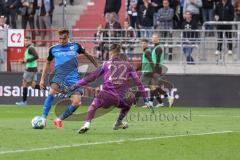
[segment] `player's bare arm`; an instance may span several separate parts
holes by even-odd
[[[45,89],[45,79],[46,75],[50,68],[51,61],[47,60],[44,65],[41,77],[40,82],[40,87],[41,89]]]
[[[84,52],[84,55],[93,63],[95,67],[98,67],[98,63],[96,62],[95,58],[86,52]]]

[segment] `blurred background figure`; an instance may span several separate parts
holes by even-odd
[[[200,19],[200,12],[202,5],[202,0],[184,0],[183,13],[186,13],[186,11],[192,12],[191,13],[193,22],[194,21],[195,21],[194,23],[198,24]],[[186,14],[182,15],[184,16]]]
[[[102,24],[100,24],[97,28],[97,33],[94,34],[95,40],[95,45],[94,49],[96,57],[101,58],[103,57],[104,47],[104,31],[102,27]]]
[[[138,0],[128,0],[127,7],[128,18],[130,23],[130,27],[131,26],[136,29],[137,29],[138,18],[137,7]]]
[[[214,17],[214,0],[202,0],[203,5],[202,6],[202,15],[203,23],[207,21],[213,21]],[[207,31],[208,29],[212,29],[214,28],[210,25],[211,26],[206,26]]]
[[[1,17],[0,15],[0,29],[8,29],[9,27],[10,26],[6,24],[6,17],[2,15]]]
[[[155,29],[156,29],[160,30],[160,34],[163,39],[162,39],[165,44],[172,44],[172,34],[173,24],[174,10],[168,5],[170,5],[169,0],[163,0],[163,8],[159,9],[154,15],[154,25]],[[166,51],[166,47],[164,53],[167,54],[169,60],[172,60],[172,47],[167,47],[168,49],[168,51]]]
[[[37,0],[21,0],[20,7],[21,7],[20,11],[22,18],[22,29],[26,29],[27,27],[27,23],[29,23],[30,29],[35,29],[35,19],[34,21],[35,14],[37,7]],[[31,31],[32,36],[32,40],[35,40],[35,31]]]
[[[119,17],[118,14],[120,10],[121,6],[121,0],[106,0],[105,6],[104,9],[104,15],[106,19],[106,23],[107,22],[110,20],[110,15],[112,12],[116,13],[115,20],[118,21],[119,21]]]
[[[236,0],[234,6],[235,15],[235,19],[236,21],[240,21],[240,0]]]
[[[214,17],[216,21],[233,21],[234,19],[234,8],[230,0],[222,0],[218,3],[217,4],[215,10],[215,17]],[[232,55],[232,42],[231,37],[232,39],[232,33],[230,32],[225,32],[223,33],[221,30],[230,30],[232,29],[232,25],[218,25],[217,28],[217,30],[220,30],[218,33],[218,40],[217,51],[215,53],[217,56],[222,50],[223,36],[227,35],[226,36],[227,39],[228,37],[228,45],[227,43],[228,53],[230,55]],[[226,35],[223,35],[224,33]]]
[[[17,28],[16,19],[17,14],[16,12],[18,7],[19,7],[18,5],[20,1],[21,0],[5,0],[5,4],[4,6],[5,10],[6,14],[5,12],[7,18],[7,22],[6,22],[11,28],[15,29]]]
[[[39,23],[40,29],[50,30],[51,28],[51,15],[53,14],[54,8],[54,0],[38,0],[38,5],[40,13],[39,14]],[[46,33],[48,36],[48,40],[52,40],[52,36],[51,32],[43,31],[41,31],[41,40],[45,40]],[[43,42],[39,45],[41,46],[45,46],[46,44],[46,42]]]
[[[4,4],[4,0],[0,0],[0,16],[5,14]]]
[[[196,33],[191,30],[196,30],[198,25],[196,22],[196,21],[193,20],[192,15],[190,11],[186,11],[184,16],[185,18],[185,19],[183,23],[182,29],[186,31],[183,32],[183,45],[184,43],[183,51],[186,57],[187,64],[195,64],[194,61],[193,56],[192,58],[193,46],[194,42],[197,38],[197,33]]]
[[[153,20],[154,8],[151,3],[147,0],[142,0],[143,2],[143,4],[139,6],[138,10],[139,20],[139,27],[141,30],[141,37],[145,37],[150,38],[152,36],[153,24]]]
[[[123,51],[128,57],[129,58],[132,60],[134,51],[134,45],[136,38],[136,34],[134,29],[131,25],[130,27],[128,20],[125,20],[124,22],[122,36],[123,37],[122,46]]]
[[[117,21],[116,20],[116,14],[115,12],[111,12],[109,15],[109,21],[106,23],[105,28],[104,37],[107,39],[103,39],[106,41],[104,48],[104,53],[102,58],[105,60],[108,60],[109,58],[109,47],[112,43],[116,43],[120,42],[119,36],[120,38],[121,36],[121,24]]]
[[[62,6],[65,2],[64,1],[66,0],[59,0],[59,6]],[[72,5],[74,5],[74,0],[69,0],[70,5],[74,6]]]

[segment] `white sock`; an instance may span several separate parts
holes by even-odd
[[[89,128],[90,126],[90,122],[86,121],[84,124],[84,127]]]

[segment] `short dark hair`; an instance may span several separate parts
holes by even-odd
[[[140,42],[144,42],[149,43],[149,40],[144,38],[140,40],[142,41]]]
[[[69,34],[69,30],[65,28],[62,28],[58,30],[58,34],[60,35],[65,34]]]
[[[31,36],[25,36],[25,39],[31,40]]]

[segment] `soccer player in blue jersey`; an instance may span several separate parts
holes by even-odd
[[[104,79],[103,88],[94,99],[89,107],[87,115],[85,121],[84,126],[78,131],[80,134],[86,132],[90,127],[91,120],[94,118],[96,110],[101,107],[106,108],[113,106],[120,108],[120,112],[116,122],[113,128],[114,130],[121,129],[126,129],[129,125],[125,122],[123,120],[129,111],[131,107],[135,100],[135,96],[130,90],[129,79],[133,79],[138,88],[138,89],[143,96],[144,101],[149,108],[153,109],[153,104],[148,101],[147,94],[142,83],[139,78],[139,77],[134,68],[127,60],[126,55],[120,54],[121,45],[117,44],[110,45],[110,51],[111,59],[103,63],[103,65],[97,68],[97,70],[89,74],[85,77],[80,80],[74,85],[69,87],[70,90],[78,89],[78,88],[87,84],[97,79],[98,77],[103,76]]]
[[[78,63],[77,56],[80,54],[84,54],[97,68],[97,63],[93,57],[88,54],[82,46],[77,43],[69,42],[69,31],[66,29],[62,29],[58,31],[59,37],[59,44],[55,45],[50,48],[48,57],[41,76],[40,85],[41,89],[45,89],[45,79],[47,74],[50,69],[50,65],[53,59],[55,60],[54,69],[54,75],[50,83],[50,89],[49,94],[45,100],[43,107],[42,117],[47,118],[51,108],[54,97],[57,93],[62,92],[65,86],[69,86],[75,84],[79,79],[78,67]],[[78,88],[71,96],[71,102],[72,102],[59,118],[54,120],[55,126],[56,124],[58,128],[62,128],[62,121],[68,117],[77,109],[81,102],[81,98],[82,90]]]

